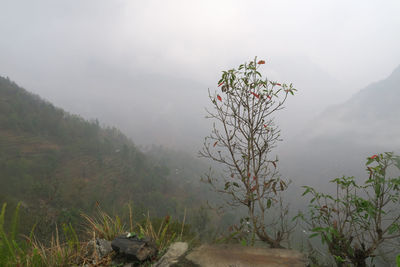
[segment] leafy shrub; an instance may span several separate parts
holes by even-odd
[[[336,185],[336,194],[332,195],[318,192],[310,186],[304,186],[305,190],[303,195],[311,195],[308,217],[303,214],[297,215],[305,222],[312,233],[310,237],[319,236],[323,243],[327,244],[330,253],[334,258],[339,267],[349,263],[355,266],[366,266],[367,258],[374,258],[376,249],[392,239],[400,237],[400,216],[398,208],[400,203],[400,176],[390,176],[394,173],[398,174],[400,169],[400,157],[388,152],[382,154],[372,156],[367,158],[366,167],[368,177],[363,184],[358,184],[354,177],[343,177],[334,179],[330,181]]]

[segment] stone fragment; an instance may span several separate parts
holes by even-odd
[[[111,242],[107,240],[103,239],[97,239],[93,240],[92,240],[88,242],[85,248],[85,256],[90,258],[93,257],[101,258],[107,255],[113,251],[111,246]]]
[[[172,264],[177,262],[179,257],[183,255],[187,250],[189,245],[185,242],[176,242],[172,244],[171,244],[168,250],[155,265],[152,266],[157,267],[168,267]]]
[[[107,240],[103,239],[96,239],[96,248],[100,258],[101,258],[107,255],[113,251],[112,247],[111,246],[111,242]]]

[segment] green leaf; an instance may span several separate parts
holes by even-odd
[[[334,255],[335,261],[338,263],[343,263],[346,261],[340,256],[338,256]]]
[[[395,223],[394,223],[391,225],[390,226],[388,230],[388,233],[391,234],[395,233],[395,232],[399,231],[399,225]]]
[[[329,243],[331,243],[333,238],[332,239],[332,235],[329,231],[326,235],[326,239],[327,239]]]
[[[311,188],[307,186],[304,186],[302,187],[307,189],[303,192],[302,196],[303,196],[309,193],[310,191],[311,193],[312,188]]]
[[[15,248],[16,248],[14,243],[13,245],[13,241],[15,240],[9,240],[6,233],[4,229],[4,225],[5,213],[7,204],[5,203],[4,202],[0,215],[0,242],[1,240],[0,246],[1,244],[0,248],[5,249],[8,253],[14,259],[12,260],[16,260]]]
[[[299,212],[297,215],[292,218],[292,222],[295,221],[300,218],[300,219],[305,220],[304,215],[303,213]]]
[[[313,232],[322,232],[326,230],[325,228],[321,227],[316,227],[311,230]]]
[[[270,208],[272,203],[271,199],[268,199],[267,204],[267,208]]]
[[[19,215],[19,211],[21,204],[21,202],[20,201],[17,205],[16,210],[15,208],[14,214],[12,219],[11,228],[11,237],[10,235],[11,240],[15,240],[16,239],[17,231],[18,221]]]
[[[230,182],[226,182],[225,185],[224,190],[227,190],[230,186]]]
[[[310,235],[309,238],[311,238],[315,237],[319,235],[319,233],[314,233]]]
[[[2,209],[0,215],[0,230],[2,230],[4,225],[4,220],[6,208],[7,204],[5,203],[3,203]]]
[[[400,267],[400,254],[398,254],[396,258],[396,261],[397,267]]]

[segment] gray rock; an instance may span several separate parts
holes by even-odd
[[[111,243],[111,242],[104,239],[95,239],[97,240],[92,240],[87,243],[86,249],[85,256],[89,258],[98,258],[100,259],[112,252]]]
[[[111,243],[112,249],[116,252],[119,257],[125,258],[127,262],[134,261],[143,261],[153,258],[157,253],[157,249],[154,243],[147,239],[141,239],[136,236],[130,237],[125,236],[127,235],[122,235],[115,238]]]
[[[111,246],[111,242],[107,240],[103,239],[96,239],[96,248],[98,253],[101,258],[107,255],[113,251],[112,247]]]
[[[177,262],[179,257],[181,256],[186,252],[188,248],[188,244],[185,242],[176,242],[172,244],[171,244],[167,251],[163,256],[157,263],[152,266],[157,267],[168,267],[172,264],[176,263]]]

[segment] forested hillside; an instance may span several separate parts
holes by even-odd
[[[199,187],[195,190],[188,178],[193,178],[198,172],[191,173],[191,177],[172,174],[167,162],[151,159],[142,152],[125,136],[118,129],[100,127],[98,120],[88,121],[55,107],[50,103],[28,92],[7,78],[0,77],[0,202],[16,203],[22,200],[23,212],[22,226],[26,230],[37,222],[36,231],[45,237],[54,228],[48,226],[61,221],[77,223],[81,212],[92,212],[98,205],[109,211],[121,211],[127,203],[131,203],[138,218],[149,211],[152,216],[182,216],[184,209],[188,208],[188,214],[193,213],[201,205]],[[177,179],[170,179],[176,175]]]

